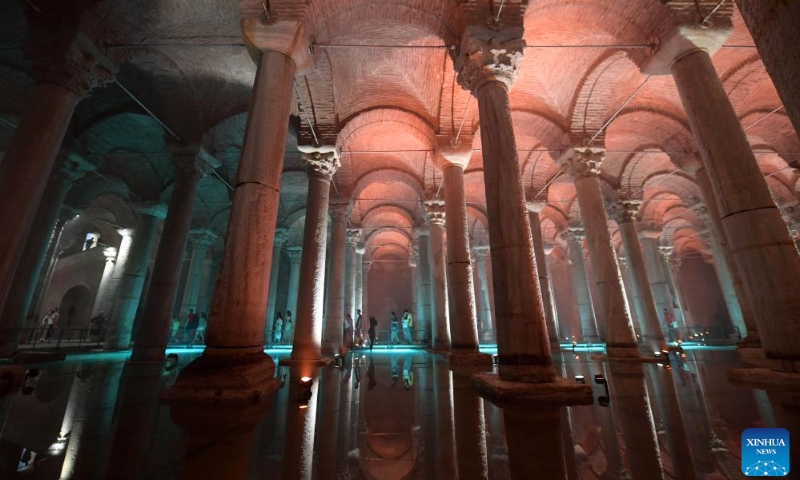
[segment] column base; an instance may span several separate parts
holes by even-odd
[[[769,361],[766,357],[763,347],[759,344],[749,344],[742,342],[737,346],[736,353],[740,361],[747,365],[767,368],[770,366]]]
[[[482,397],[501,407],[515,404],[536,405],[557,405],[561,406],[574,405],[589,405],[594,402],[591,384],[582,384],[559,377],[553,382],[537,383],[511,382],[501,380],[497,374],[474,374],[471,378],[474,387]]]
[[[188,365],[180,372],[174,385],[163,392],[161,398],[164,403],[170,405],[249,405],[264,401],[278,388],[279,382],[274,376],[275,366],[271,358],[263,352],[252,352],[252,349],[221,349],[207,348],[203,354]]]
[[[490,371],[493,367],[493,362],[492,355],[478,352],[450,352],[446,357],[451,366],[475,366],[486,367]]]
[[[317,359],[307,360],[309,359],[294,359],[290,357],[286,358],[280,360],[278,366],[287,366],[291,367],[298,366],[305,366],[303,365],[318,367],[324,367],[332,364],[334,360],[333,357],[324,356]]]
[[[757,389],[775,391],[800,392],[800,373],[796,372],[785,372],[777,371],[766,368],[743,368],[728,370],[727,375],[729,381],[733,384],[753,389]]]

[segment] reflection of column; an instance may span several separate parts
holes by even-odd
[[[550,286],[550,276],[547,256],[545,252],[543,234],[541,228],[540,212],[546,207],[546,202],[541,201],[537,202],[527,202],[527,205],[533,243],[533,247],[536,263],[544,310],[547,323],[548,337],[551,344],[551,349],[556,350],[559,346],[559,340],[558,321],[556,316],[554,300]]]
[[[570,228],[565,236],[568,241],[569,271],[580,319],[581,333],[576,339],[589,343],[597,340],[599,335],[598,328],[598,322],[596,318],[588,280],[583,252],[584,230],[580,228]]]
[[[297,294],[297,308],[295,324],[295,333],[291,357],[292,361],[318,360],[321,356],[321,344],[323,329],[324,292],[330,187],[332,177],[341,164],[337,151],[333,148],[327,147],[302,156],[307,166],[309,181],[303,240],[303,247],[300,271],[299,283],[302,288]],[[341,324],[335,325],[337,317],[333,316],[329,320],[328,328],[341,329]]]
[[[511,407],[502,409],[504,420],[511,478],[516,479],[530,478],[533,471],[536,477],[551,480],[567,480],[567,473],[561,419],[561,411],[557,408],[528,408]]]
[[[586,232],[593,273],[598,292],[597,304],[601,307],[599,317],[603,319],[605,326],[605,338],[609,357],[636,358],[640,356],[622,285],[616,256],[608,228],[608,220],[599,178],[600,165],[605,156],[605,151],[588,148],[574,148],[559,159],[559,163],[563,169],[571,174],[574,180],[578,200]]]
[[[205,262],[207,252],[209,248],[216,240],[216,234],[207,229],[190,231],[189,242],[192,247],[192,251],[187,278],[180,310],[180,318],[185,320],[191,308],[199,316],[198,302],[200,291],[203,267]]]
[[[297,303],[299,284],[300,265],[302,254],[302,247],[296,246],[291,246],[287,248],[287,255],[290,265],[288,283],[288,289],[286,305],[287,312],[291,312],[295,316],[297,309]]]
[[[659,352],[666,348],[666,344],[656,308],[656,304],[650,282],[644,259],[637,235],[636,226],[636,216],[640,206],[640,201],[618,201],[610,206],[611,215],[617,222],[627,260],[630,267],[628,271],[631,278],[631,284],[634,299],[638,302],[637,309],[641,314],[639,318],[641,335],[644,340],[654,352]]]
[[[114,293],[111,291],[112,277],[115,267],[115,262],[117,255],[117,250],[111,246],[104,249],[103,253],[105,257],[105,264],[104,268],[94,302],[92,310],[92,315],[96,315],[101,312],[105,313],[105,311],[100,309],[109,301],[109,299]]]
[[[426,218],[430,231],[430,235],[432,259],[432,295],[435,306],[432,321],[432,344],[434,350],[446,350],[450,348],[449,312],[449,301],[447,291],[446,266],[446,258],[444,248],[444,236],[445,216],[444,201],[433,199],[425,202]]]
[[[27,314],[29,310],[49,245],[59,239],[53,235],[64,200],[71,186],[88,171],[94,170],[94,166],[75,154],[65,158],[57,164],[49,180],[34,218],[21,255],[7,299],[4,305],[0,303],[2,310],[0,317],[0,357],[9,356],[16,347]]]
[[[470,90],[477,100],[480,119],[485,188],[489,221],[489,237],[492,259],[499,378],[505,381],[550,382],[555,379],[535,261],[531,254],[533,246],[527,213],[508,93],[523,58],[525,42],[522,38],[522,29],[515,27],[494,31],[471,26],[465,33],[459,56],[454,64],[458,72],[457,80],[463,88]]]
[[[434,359],[432,371],[435,384],[435,396],[436,414],[435,418],[436,426],[436,437],[435,446],[429,444],[429,448],[435,449],[437,475],[433,478],[452,479],[457,478],[456,453],[453,408],[453,388],[450,369],[444,362]]]
[[[610,362],[610,390],[612,398],[611,404],[614,409],[614,417],[621,426],[625,441],[627,462],[634,479],[664,479],[661,461],[660,452],[648,394],[645,384],[643,365],[639,364]]]
[[[177,290],[183,253],[189,232],[197,190],[201,179],[210,166],[205,161],[198,158],[196,149],[176,152],[174,157],[175,167],[175,181],[154,266],[152,271],[140,325],[137,332],[131,361],[158,361],[163,360],[169,334],[173,307]]]
[[[140,301],[155,239],[158,221],[166,215],[166,208],[162,205],[139,208],[140,216],[124,275],[119,286],[117,298],[111,313],[109,328],[106,334],[104,348],[113,350],[118,349],[125,349],[129,347],[134,320]]]
[[[348,204],[335,204],[330,206],[330,211],[332,223],[331,230],[330,252],[331,256],[328,274],[328,286],[325,330],[322,351],[327,354],[339,353],[342,349],[343,343],[343,335],[342,330],[344,311],[345,279],[346,239],[346,225],[350,208]]]
[[[289,377],[289,402],[286,414],[285,440],[281,474],[281,480],[310,480],[312,476],[314,453],[314,445],[319,394],[319,377],[317,376],[310,387],[305,387],[300,384],[301,376],[308,375],[312,377],[316,375],[310,375],[304,367],[292,367]],[[311,396],[307,402],[298,403],[307,388]]]
[[[435,307],[432,297],[431,272],[430,246],[429,239],[429,229],[426,227],[417,227],[415,230],[418,240],[419,248],[419,260],[420,284],[418,293],[421,297],[421,310],[418,314],[416,320],[418,324],[419,335],[418,340],[422,343],[429,343],[432,324],[435,313],[434,309]]]
[[[487,449],[485,433],[485,421],[483,405],[483,401],[472,387],[468,370],[459,373],[458,368],[453,372],[453,405],[458,474],[459,480],[482,479],[489,479]]]
[[[338,368],[329,367],[322,369],[320,378],[318,416],[320,422],[317,431],[319,435],[314,453],[314,477],[318,479],[336,479],[337,455],[337,447],[339,443],[339,429],[346,429],[345,425],[340,425],[340,403],[342,374]]]
[[[351,320],[350,338],[344,338],[344,346],[352,346],[353,340],[352,336],[353,332],[352,327],[356,317],[355,313],[356,305],[355,291],[356,283],[356,251],[361,232],[358,230],[347,230],[347,238],[346,242],[347,246],[346,259],[347,265],[345,283],[344,310],[345,317],[349,313]]]
[[[280,264],[282,253],[282,249],[287,240],[286,228],[278,227],[275,231],[271,268],[268,298],[267,313],[266,321],[267,322],[265,331],[271,332],[274,326],[276,312],[277,296],[277,289],[279,280]],[[266,343],[271,343],[275,335],[265,337]]]
[[[773,199],[741,125],[707,51],[696,47],[671,63],[671,70],[715,194],[726,236],[742,276],[756,319],[758,330],[766,355],[774,369],[793,372],[800,372],[800,342],[794,340],[800,336],[800,313],[797,286],[800,282],[800,254]]]
[[[493,328],[489,289],[487,274],[487,257],[489,253],[488,246],[477,246],[473,248],[473,257],[475,260],[478,280],[479,302],[480,308],[478,316],[481,322],[481,330],[485,332],[489,335]]]

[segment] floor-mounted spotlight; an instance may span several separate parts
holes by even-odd
[[[585,379],[584,375],[574,375],[576,376],[574,378],[576,382],[583,384],[585,384]]]
[[[313,382],[313,378],[308,376],[304,376],[300,378],[300,385],[302,389],[298,399],[299,408],[304,409],[308,408],[308,404],[313,394],[312,390]]]

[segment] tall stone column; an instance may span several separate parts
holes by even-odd
[[[112,287],[112,277],[115,267],[116,259],[118,251],[114,247],[109,247],[104,249],[103,253],[105,258],[105,265],[93,304],[92,311],[92,315],[96,315],[101,312],[102,305],[105,305],[113,294]]]
[[[755,314],[759,334],[767,357],[775,370],[800,373],[800,343],[793,340],[800,336],[800,294],[796,288],[800,281],[800,254],[771,196],[765,179],[758,166],[750,145],[707,51],[695,48],[672,60],[671,70],[689,121],[714,190],[727,239],[740,271]]]
[[[480,310],[478,316],[481,320],[482,330],[488,334],[493,330],[493,324],[490,300],[488,279],[487,272],[487,257],[489,254],[489,247],[484,245],[473,247],[473,258],[475,259],[478,281],[478,286]]]
[[[641,323],[642,314],[639,312],[641,303],[634,297],[631,285],[632,283],[629,272],[630,270],[627,258],[619,255],[618,260],[622,280],[633,324],[638,336],[638,327]]]
[[[559,336],[558,321],[555,310],[555,304],[550,285],[550,278],[549,267],[545,251],[543,235],[541,228],[540,212],[546,207],[546,202],[527,202],[529,220],[531,227],[531,232],[539,282],[546,319],[548,332],[548,337],[551,344],[551,350],[559,350]]]
[[[547,333],[545,316],[537,273],[513,126],[510,110],[508,91],[515,80],[517,70],[522,61],[525,44],[520,26],[496,31],[470,25],[465,33],[455,66],[458,71],[457,80],[462,87],[470,91],[477,98],[481,130],[482,149],[495,300],[499,379],[504,381],[538,383],[551,382],[556,380]]]
[[[175,171],[174,185],[155,262],[152,270],[149,289],[143,308],[143,314],[135,339],[131,360],[137,362],[163,361],[171,325],[171,319],[177,291],[182,259],[191,224],[192,215],[198,187],[201,179],[209,169],[209,164],[197,155],[197,149],[184,149],[173,152]]]
[[[280,227],[276,227],[273,246],[273,251],[272,255],[268,299],[266,320],[267,324],[265,331],[271,332],[273,327],[276,316],[277,290],[279,280],[280,264],[282,249],[288,239],[285,228]],[[274,337],[269,337],[265,339],[267,343],[270,343]]]
[[[49,245],[53,241],[53,233],[66,195],[76,180],[95,167],[77,155],[71,155],[66,157],[57,164],[44,192],[28,236],[8,297],[0,316],[0,358],[10,356],[16,347],[29,310]]]
[[[345,316],[349,313],[354,322],[355,319],[356,301],[355,295],[356,291],[356,251],[361,234],[361,230],[352,229],[348,229],[346,241],[347,248],[346,257],[347,266],[346,271],[345,286],[344,309]],[[345,339],[345,345],[352,345],[352,338]]]
[[[321,147],[304,154],[303,159],[307,167],[309,182],[303,240],[303,247],[299,280],[300,290],[298,291],[294,341],[290,362],[308,364],[321,361],[322,355],[321,347],[323,330],[324,289],[330,188],[332,177],[341,164],[338,153],[334,147]],[[338,336],[332,337],[335,341],[334,348],[341,351],[341,322],[341,315],[328,317],[327,328],[338,332]]]
[[[322,352],[328,355],[333,355],[342,351],[343,343],[343,334],[342,329],[344,314],[345,284],[345,267],[347,222],[350,212],[350,206],[346,204],[335,204],[330,206],[330,212],[332,220],[330,250],[331,254],[326,314],[327,319],[325,323],[324,340]]]
[[[617,223],[628,263],[634,299],[639,302],[638,310],[641,314],[639,319],[641,335],[645,343],[655,352],[660,352],[667,347],[656,308],[656,304],[637,235],[636,218],[640,205],[640,201],[617,201],[610,206],[610,213]]]
[[[287,258],[288,256],[290,266],[288,282],[288,289],[286,305],[287,311],[292,312],[293,318],[293,322],[296,317],[300,274],[300,267],[302,256],[302,247],[298,246],[291,246],[287,248]]]
[[[363,290],[363,295],[362,312],[364,320],[364,328],[368,330],[369,324],[369,273],[372,264],[371,261],[364,260],[362,264]]]
[[[56,265],[63,251],[61,241],[64,228],[67,222],[74,217],[62,209],[62,213],[57,221],[49,242],[42,267],[42,270],[37,281],[28,309],[25,323],[29,325],[36,324],[36,320],[40,318],[40,312],[46,293],[49,288]]]
[[[130,344],[133,324],[141,297],[155,239],[159,220],[165,218],[167,211],[164,205],[157,204],[138,207],[139,216],[125,272],[120,282],[117,297],[109,318],[110,322],[105,338],[104,349],[109,350],[127,349]]]
[[[750,32],[759,54],[771,78],[796,131],[800,133],[800,86],[797,81],[800,70],[800,53],[797,48],[800,38],[797,27],[800,23],[800,8],[796,2],[777,0],[735,0],[741,14]]]
[[[466,208],[466,199],[464,187],[464,170],[469,163],[472,152],[471,143],[465,143],[464,147],[456,149],[447,144],[440,144],[436,156],[437,165],[442,171],[443,175],[447,236],[447,288],[449,295],[449,320],[451,343],[451,349],[454,354],[478,354],[478,334],[472,268],[470,256],[469,235]],[[459,362],[458,358],[450,356],[451,364]],[[486,356],[484,361],[491,362],[491,357]]]
[[[589,285],[583,250],[583,243],[585,238],[584,229],[575,227],[569,229],[565,235],[568,245],[569,271],[579,315],[581,330],[581,335],[573,341],[580,340],[589,343],[599,339],[600,335]]]
[[[116,255],[114,268],[107,284],[104,297],[95,302],[92,312],[92,317],[101,313],[107,318],[111,313],[121,280],[127,267],[129,256],[133,240],[133,229],[121,228],[116,231],[121,237],[121,241]]]
[[[180,318],[185,319],[192,308],[196,314],[199,315],[198,301],[199,297],[203,270],[208,249],[216,242],[217,235],[212,231],[207,229],[190,230],[189,241],[192,247],[192,251],[187,278],[180,310]]]
[[[435,306],[433,310],[434,314],[431,322],[432,348],[436,350],[449,350],[451,345],[450,341],[449,320],[449,301],[447,292],[446,261],[444,249],[445,206],[443,201],[434,199],[425,202],[426,218],[430,231],[430,235],[432,259],[432,294]]]
[[[571,174],[574,179],[577,196],[587,236],[588,247],[599,297],[597,303],[600,307],[600,317],[604,319],[607,350],[609,357],[624,358],[636,358],[640,357],[625,297],[616,256],[608,228],[608,223],[599,178],[599,168],[605,154],[604,150],[599,150],[588,148],[573,148],[561,157],[558,161],[563,170]]]
[[[743,334],[747,331],[744,319],[745,315],[742,307],[746,304],[747,300],[740,302],[737,294],[735,285],[734,274],[730,266],[735,264],[729,264],[725,259],[722,246],[715,241],[711,228],[707,228],[702,230],[698,231],[698,236],[710,247],[713,260],[713,265],[724,301],[733,327],[737,328]],[[698,212],[699,208],[696,205],[693,209]]]
[[[673,255],[668,260],[668,266],[670,273],[670,278],[677,297],[679,301],[680,308],[683,314],[685,325],[685,327],[694,326],[694,322],[690,312],[683,287],[680,281],[680,269],[682,262],[681,256]]]
[[[363,296],[363,289],[364,283],[362,263],[363,265],[363,257],[366,251],[366,247],[362,244],[356,247],[356,257],[354,266],[356,278],[355,283],[355,306],[356,310],[362,310],[363,315],[363,305],[364,301]],[[353,318],[357,321],[357,316]]]
[[[116,67],[95,48],[86,36],[79,46],[74,38],[67,38],[74,30],[66,19],[52,17],[60,15],[52,10],[31,19],[26,49],[32,63],[36,84],[22,117],[0,163],[0,226],[4,233],[0,238],[0,299],[0,308],[4,308],[5,302],[14,280],[15,271],[22,260],[35,215],[43,196],[59,150],[77,104],[94,88],[112,81]],[[53,31],[52,24],[61,25],[57,32]],[[38,231],[33,233],[46,236],[46,232]]]
[[[414,230],[417,236],[419,248],[419,261],[420,283],[418,294],[421,296],[421,310],[418,314],[416,319],[418,324],[417,328],[420,332],[418,338],[421,343],[430,343],[430,334],[433,320],[435,317],[435,301],[432,297],[431,270],[430,245],[430,230],[426,227],[418,227]]]
[[[660,257],[659,248],[659,240],[662,233],[662,229],[652,228],[643,228],[639,233],[641,243],[648,277],[655,301],[659,320],[663,326],[665,322],[664,315],[664,311],[671,311],[673,307],[673,303],[666,278],[663,269]]]
[[[670,267],[671,257],[675,247],[669,246],[660,246],[659,251],[661,262],[661,267],[667,282],[667,284],[672,302],[672,310],[680,330],[685,331],[687,324],[684,315],[684,310],[681,299],[678,295],[672,272]]]
[[[419,309],[419,276],[418,265],[419,261],[418,256],[418,252],[412,249],[412,251],[409,257],[408,264],[410,270],[411,288],[411,303],[409,310],[414,317],[415,321],[414,330],[416,330],[418,326],[416,323],[416,316]]]

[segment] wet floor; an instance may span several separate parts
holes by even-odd
[[[342,364],[321,369],[310,381],[282,366],[276,372],[281,384],[269,403],[245,408],[196,408],[163,406],[159,397],[194,355],[181,355],[174,367],[127,365],[125,355],[82,355],[29,369],[24,385],[16,393],[0,398],[0,478],[67,479],[111,478],[116,479],[461,479],[736,479],[745,477],[741,471],[741,432],[750,427],[785,427],[795,434],[799,409],[793,399],[730,386],[725,370],[740,366],[733,349],[706,349],[671,355],[671,364],[625,365],[602,363],[588,352],[566,353],[557,366],[567,378],[593,384],[595,404],[565,408],[526,407],[500,408],[480,398],[471,387],[468,372],[453,372],[442,358],[414,350],[348,356]]]

